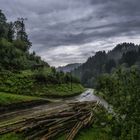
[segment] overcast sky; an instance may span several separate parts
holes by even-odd
[[[8,20],[15,20],[19,17],[23,17],[28,18],[26,25],[27,31],[31,40],[33,44],[31,51],[33,50],[51,65],[55,66],[64,65],[70,63],[81,62],[79,63],[85,62],[88,57],[94,55],[95,52],[99,50],[108,50],[114,47],[117,43],[126,42],[133,42],[140,45],[140,0],[0,0],[0,7],[6,15]]]

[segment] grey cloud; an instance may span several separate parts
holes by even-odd
[[[19,17],[26,17],[29,19],[26,22],[27,31],[31,40],[33,43],[32,50],[34,50],[52,65],[61,65],[66,64],[72,62],[82,62],[86,60],[89,56],[93,55],[92,51],[94,52],[98,50],[103,49],[107,50],[112,47],[117,43],[121,41],[133,41],[139,43],[138,41],[140,37],[140,7],[139,9],[140,1],[138,0],[116,0],[118,1],[110,0],[23,0],[25,1],[17,0],[0,0],[0,7],[6,14],[9,20],[15,20]],[[67,52],[61,53],[62,48],[69,48],[69,46],[74,47],[78,50],[72,50],[72,53]],[[91,42],[92,46],[86,46]]]

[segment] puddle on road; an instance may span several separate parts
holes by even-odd
[[[108,103],[103,99],[95,95],[94,94],[94,90],[92,89],[88,89],[88,90],[81,94],[77,96],[64,99],[63,101],[67,102],[71,102],[74,101],[72,102],[76,101],[74,102],[78,101],[82,102],[85,101],[99,101],[101,105],[103,105],[107,110],[108,106]]]

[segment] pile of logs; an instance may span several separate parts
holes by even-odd
[[[30,118],[26,118],[6,125],[0,127],[0,135],[12,132],[24,134],[22,135],[28,140],[45,140],[56,139],[56,137],[66,134],[66,140],[73,140],[76,135],[79,131],[80,129],[88,125],[92,124],[95,119],[95,115],[94,112],[98,109],[100,108],[99,102],[95,102],[91,101],[93,102],[79,102],[71,103],[69,104],[69,108],[61,110],[56,110],[56,112],[51,113],[47,113],[41,114],[38,116],[34,116]]]

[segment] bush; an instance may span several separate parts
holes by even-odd
[[[112,134],[119,138],[121,140],[135,140],[140,139],[140,133],[139,135],[140,126],[139,119],[140,113],[139,109],[140,105],[140,73],[138,69],[134,67],[130,68],[132,69],[124,69],[120,68],[110,75],[108,75],[101,77],[100,78],[96,87],[97,93],[98,93],[102,92],[105,98],[113,107],[117,115],[117,118],[114,124],[112,124]],[[115,129],[118,128],[117,130]],[[119,125],[119,129],[118,127]]]

